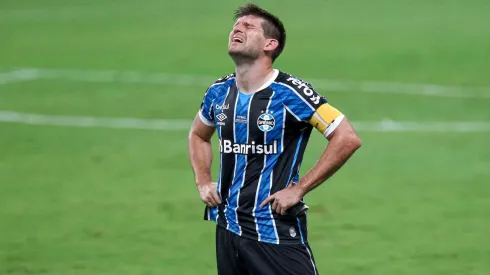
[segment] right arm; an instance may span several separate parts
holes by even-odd
[[[191,127],[188,139],[188,153],[195,179],[195,183],[200,195],[202,201],[210,207],[214,207],[221,203],[220,195],[219,197],[216,183],[212,181],[211,173],[212,153],[211,139],[214,133],[216,128],[213,105],[217,95],[221,92],[221,87],[216,84],[222,84],[234,75],[229,75],[219,79],[208,88],[201,103],[200,109],[195,117]]]
[[[216,186],[212,180],[211,173],[212,153],[211,138],[214,134],[215,128],[204,124],[198,114],[194,119],[188,139],[188,152],[194,175],[197,188],[200,194],[201,200],[206,204],[213,207],[221,203],[221,200],[217,193]]]

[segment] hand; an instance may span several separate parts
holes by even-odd
[[[210,182],[210,183],[198,185],[198,189],[200,194],[200,197],[203,202],[209,206],[214,207],[220,204],[221,204],[221,200],[217,192],[216,183],[214,182]]]
[[[287,210],[295,205],[300,201],[302,197],[302,193],[298,185],[291,185],[286,188],[280,191],[273,194],[267,198],[261,203],[260,207],[264,207],[267,204],[273,201],[272,210],[281,215],[285,215]]]

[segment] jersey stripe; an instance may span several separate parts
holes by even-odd
[[[281,151],[280,149],[281,155],[284,150],[284,140],[286,125],[286,110],[284,105],[283,104],[282,117],[283,121],[282,122],[282,127],[281,144]]]
[[[225,177],[223,175],[228,170],[225,170],[229,164],[228,163],[224,163],[224,159],[223,154],[220,154],[219,172],[217,186],[217,190],[218,194],[223,201],[222,187],[223,181]],[[219,220],[220,216],[223,220],[223,225],[224,223],[227,227],[228,225],[228,221],[227,221],[223,205],[219,205],[217,208],[216,215],[215,219],[218,224],[221,222]],[[220,105],[225,105],[229,97],[230,93],[231,87],[228,87],[226,94],[223,99],[222,102],[219,102]],[[219,140],[223,139],[221,127],[219,126],[218,125],[217,130]],[[225,113],[226,109],[221,112]]]
[[[236,198],[235,195],[236,187],[237,173],[240,173],[240,164],[238,158],[238,154],[234,154],[234,161],[235,163],[233,172],[233,176],[229,187],[228,196],[226,200],[225,214],[227,218],[228,222],[227,229],[239,235],[240,230],[238,225],[237,220],[235,209],[233,209],[233,205],[235,205]],[[235,121],[236,116],[237,112],[239,99],[239,94],[236,88],[232,91],[236,94],[235,98],[234,107],[234,111],[233,116],[231,120],[233,132],[233,140],[236,144],[237,140],[237,131]]]
[[[301,225],[300,219],[298,218],[297,217],[298,226],[301,239],[301,241],[304,245],[304,239],[303,232],[302,228],[303,229]]]
[[[273,92],[269,106],[268,111],[274,116],[275,120],[275,128],[269,132],[266,139],[266,143],[271,143],[277,140],[281,144],[277,147],[283,148],[284,130],[283,126],[285,122],[283,122],[284,118],[284,106],[281,101],[279,97],[279,93]],[[274,182],[274,170],[282,153],[282,150],[279,154],[273,155],[269,155],[268,158],[269,163],[265,163],[269,165],[268,170],[270,171],[270,175],[268,193],[269,197],[274,189],[274,184],[279,184],[276,182]],[[275,239],[278,244],[280,241],[278,234],[278,229],[276,224],[276,220],[270,206],[269,209],[269,215],[272,221],[272,230],[270,238]]]
[[[275,165],[273,174],[274,176],[274,184],[272,188],[271,193],[272,194],[279,191],[284,188],[291,180],[291,175],[294,164],[296,160],[294,157],[296,152],[299,145],[298,140],[303,137],[304,131],[299,131],[305,127],[306,123],[295,122],[295,120],[291,113],[286,111],[283,115],[285,118],[286,123],[285,124],[282,137],[284,146],[284,150],[278,159]]]
[[[271,174],[274,160],[277,156],[264,154],[264,166],[262,170],[257,191],[257,195],[255,205],[255,209],[256,221],[258,229],[259,241],[262,240],[269,242],[278,243],[277,230],[276,230],[270,203],[265,208],[260,208],[260,204],[270,195],[272,175]],[[264,132],[264,138],[265,142],[271,144],[277,138],[277,134],[275,135]],[[273,92],[267,107],[266,112],[269,112],[269,109],[275,92]],[[271,133],[278,132],[277,129],[276,131],[271,131]],[[279,133],[283,133],[280,130]]]
[[[243,234],[250,238],[258,239],[258,230],[255,218],[255,204],[260,177],[260,173],[264,166],[265,160],[263,154],[252,153],[248,155],[247,164],[247,168],[245,180],[245,184],[240,193],[239,218],[240,224],[247,224],[247,231]],[[263,144],[265,143],[264,134],[258,127],[257,122],[260,116],[267,108],[272,93],[272,89],[267,89],[256,95],[251,103],[248,119],[249,136],[251,137],[248,142],[254,145]]]
[[[298,154],[303,140],[304,134],[303,132],[300,137],[296,146],[296,150],[295,151],[291,168],[289,175],[288,180],[286,183],[285,187],[287,187],[291,181],[293,175],[293,171],[296,165],[297,160],[298,158]]]
[[[302,136],[302,140],[298,144],[299,147],[297,152],[298,152],[297,156],[295,156],[295,163],[293,163],[292,168],[291,166],[292,172],[292,180],[293,180],[297,181],[299,177],[299,173],[301,164],[303,157],[310,135],[311,135],[312,127],[308,127],[303,133]]]
[[[245,182],[248,164],[248,155],[244,155],[244,164],[245,166],[243,170],[243,177],[241,180],[240,188],[238,189],[237,200],[235,208],[235,215],[237,215],[237,224],[239,225],[240,230],[239,234],[242,235],[242,230],[240,224],[239,217],[237,214],[237,211],[240,204],[240,193],[243,187]],[[250,109],[255,93],[250,96],[246,95],[248,102],[246,112],[246,114],[247,120],[250,116]],[[250,131],[249,130],[250,124],[246,122],[246,137],[245,144],[249,144],[249,135]],[[242,143],[242,141],[240,140],[236,142]],[[243,123],[239,122],[242,126],[243,128]]]
[[[235,104],[237,97],[235,85],[230,87],[227,97],[222,105],[229,105],[229,109],[221,110],[227,117],[224,121],[225,125],[217,127],[220,134],[220,140],[234,140],[234,135],[233,118],[235,111]],[[233,180],[235,168],[236,160],[235,156],[232,154],[221,154],[221,166],[220,191],[222,202],[227,202],[229,195],[229,190]],[[223,203],[218,207],[219,211],[219,215],[221,219],[218,220],[220,225],[224,226],[229,229],[229,218],[226,212],[227,204]]]
[[[262,166],[260,170],[259,178],[257,184],[256,190],[254,190],[255,195],[255,199],[254,206],[252,211],[252,215],[254,216],[255,223],[258,239],[260,241],[262,241],[264,237],[264,225],[267,226],[264,222],[267,218],[267,212],[268,212],[266,208],[261,208],[260,205],[265,198],[266,197],[260,196],[261,187],[264,183],[263,175],[264,177],[264,171],[266,167],[267,155],[264,154],[262,158]],[[265,107],[264,111],[267,111],[271,102],[273,91],[269,96],[267,103]],[[262,144],[264,144],[266,140],[266,132],[263,132],[262,137],[261,135],[262,140]],[[260,129],[258,132],[260,133]]]
[[[228,201],[227,212],[229,224],[229,228],[231,231],[241,235],[241,228],[239,223],[237,214],[238,202],[238,198],[244,179],[246,168],[246,161],[247,163],[246,155],[235,153],[236,163],[233,181],[230,188]],[[248,136],[248,129],[247,124],[241,123],[236,123],[235,120],[240,117],[247,117],[251,98],[252,100],[252,95],[246,95],[237,91],[237,98],[235,108],[235,113],[233,122],[234,126],[234,144],[246,144]]]
[[[218,181],[217,186],[218,194],[221,198],[221,188],[222,178],[222,174],[223,168],[222,170],[223,162],[223,156],[224,155],[220,154],[220,158],[219,171]],[[227,92],[222,102],[219,103],[219,105],[224,105],[230,93],[230,87],[228,87]],[[221,129],[221,127],[217,127],[218,136],[220,140],[222,140]]]

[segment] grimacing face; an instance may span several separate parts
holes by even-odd
[[[264,31],[262,25],[264,19],[251,15],[238,18],[229,36],[228,52],[230,56],[236,58],[253,59],[257,59],[264,51],[269,39],[264,38]]]

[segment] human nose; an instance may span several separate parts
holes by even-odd
[[[244,31],[243,26],[239,24],[238,24],[236,25],[235,25],[232,31],[233,34],[239,33],[243,33]]]

